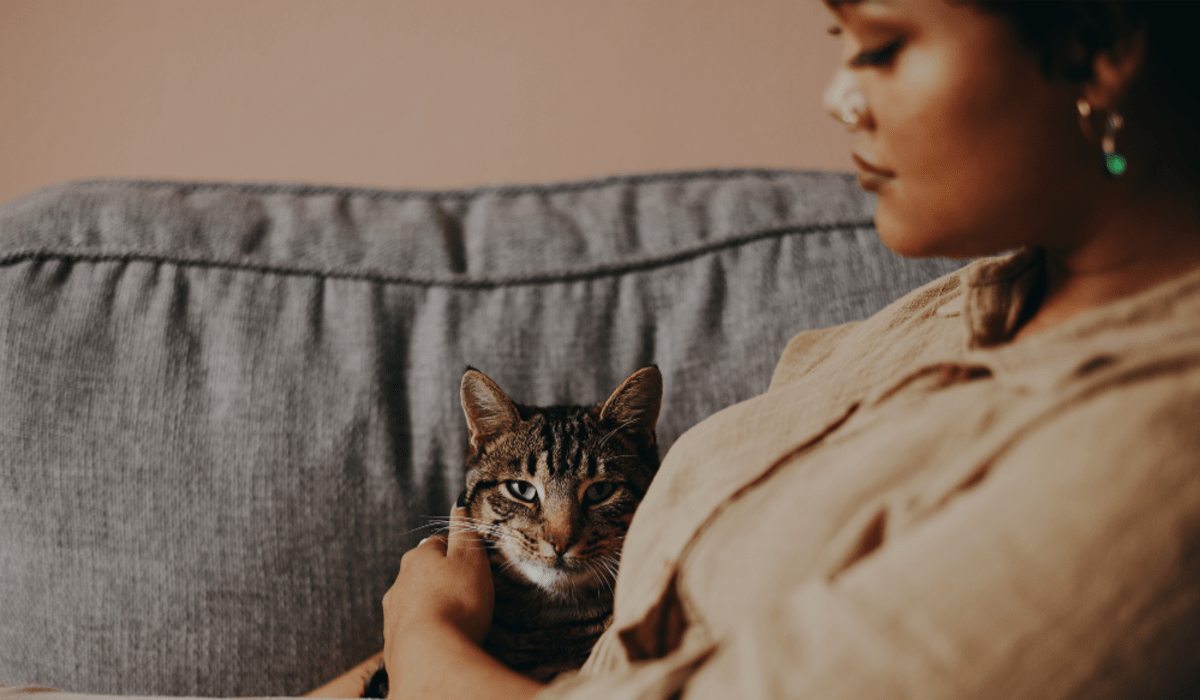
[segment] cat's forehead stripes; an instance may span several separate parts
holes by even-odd
[[[543,451],[536,453],[534,464],[534,476],[538,473],[552,474],[552,470],[550,461],[551,456],[549,451]]]
[[[580,481],[606,480],[615,474],[620,481],[648,481],[657,466],[657,460],[649,456],[650,462],[642,464],[644,446],[639,444],[635,437],[601,421],[596,407],[552,407],[544,409],[523,407],[525,418],[514,434],[497,440],[487,448],[485,462],[493,465],[493,478],[506,473],[505,479],[527,480],[539,485],[545,498],[550,492],[559,493],[560,486],[574,492]]]
[[[567,470],[581,458],[582,442],[587,433],[588,427],[585,423],[583,414],[568,415],[565,420],[551,420],[545,416],[541,417],[540,424],[536,427],[539,444],[539,469],[544,468],[547,475],[552,477]]]

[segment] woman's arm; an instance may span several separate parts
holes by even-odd
[[[389,697],[416,700],[442,698],[532,698],[544,685],[500,664],[480,647],[492,622],[494,590],[485,542],[464,523],[465,511],[456,508],[451,515],[450,534],[432,537],[404,555],[397,580],[384,598],[384,657],[389,675]]]
[[[980,478],[966,478],[974,458],[958,463],[958,479],[931,479],[863,506],[857,525],[845,527],[845,550],[874,538],[879,548],[859,547],[844,567],[807,578],[720,630],[685,638],[677,651],[663,658],[556,682],[538,700],[657,698],[766,700],[780,697],[829,700],[989,698],[993,700],[1200,697],[1200,492],[1200,375],[1182,376],[1165,362],[1153,366],[1162,374],[1151,382],[1146,368],[1123,372],[1129,385],[1041,419],[1020,438],[987,455],[988,472]],[[787,544],[781,540],[774,553],[787,555]]]
[[[383,652],[378,652],[335,679],[304,695],[304,697],[327,698],[361,698],[370,680],[379,667],[383,660]]]

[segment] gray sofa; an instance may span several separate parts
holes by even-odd
[[[663,449],[704,416],[765,389],[780,349],[798,331],[863,318],[910,289],[961,264],[946,260],[904,261],[882,247],[871,228],[872,202],[844,173],[721,171],[637,176],[556,185],[428,192],[297,186],[104,181],[72,183],[39,191],[0,206],[0,685],[41,684],[76,692],[207,696],[299,694],[337,675],[381,647],[381,597],[394,578],[401,554],[422,536],[431,516],[445,515],[459,489],[465,429],[456,392],[467,364],[487,372],[518,400],[549,404],[603,399],[633,369],[656,362],[666,378],[659,437]]]

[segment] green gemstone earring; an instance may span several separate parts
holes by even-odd
[[[1127,160],[1116,148],[1115,139],[1118,132],[1123,126],[1123,117],[1115,109],[1107,115],[1105,132],[1101,139],[1101,145],[1103,153],[1105,170],[1109,176],[1114,178],[1122,176],[1127,167]]]
[[[1116,148],[1116,135],[1124,125],[1123,117],[1114,109],[1108,115],[1105,121],[1105,131],[1100,140],[1102,152],[1102,167],[1106,175],[1112,178],[1122,177],[1127,168],[1127,159]],[[1095,140],[1095,133],[1092,128],[1090,119],[1092,111],[1090,103],[1083,99],[1078,99],[1077,104],[1080,124],[1086,138],[1090,141]]]

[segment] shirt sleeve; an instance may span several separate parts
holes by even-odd
[[[833,700],[934,700],[941,698],[1047,699],[1200,697],[1200,394],[1196,382],[1167,378],[1103,393],[1056,415],[997,455],[983,478],[964,485],[926,518],[897,533],[883,529],[879,546],[834,575],[811,577],[751,618],[720,636],[710,649],[684,651],[607,676],[581,677],[548,690],[547,697],[710,698],[785,698]]]

